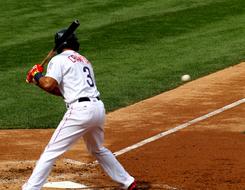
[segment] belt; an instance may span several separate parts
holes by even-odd
[[[78,99],[78,102],[90,101],[92,100],[88,97],[82,97]],[[98,100],[100,100],[100,97],[94,97]]]

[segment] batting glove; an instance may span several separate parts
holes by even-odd
[[[29,83],[35,82],[38,83],[40,78],[43,77],[42,73],[44,69],[40,64],[37,64],[33,66],[28,72],[26,78],[26,82]]]

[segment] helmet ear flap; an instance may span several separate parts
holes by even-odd
[[[65,47],[65,43],[67,42],[63,42],[56,50],[56,51],[59,55]]]

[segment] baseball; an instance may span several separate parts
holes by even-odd
[[[190,75],[186,74],[182,76],[181,79],[183,82],[189,81],[191,79]]]

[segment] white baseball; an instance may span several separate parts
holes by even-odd
[[[183,82],[189,81],[191,79],[190,75],[186,74],[182,76],[181,79]]]

